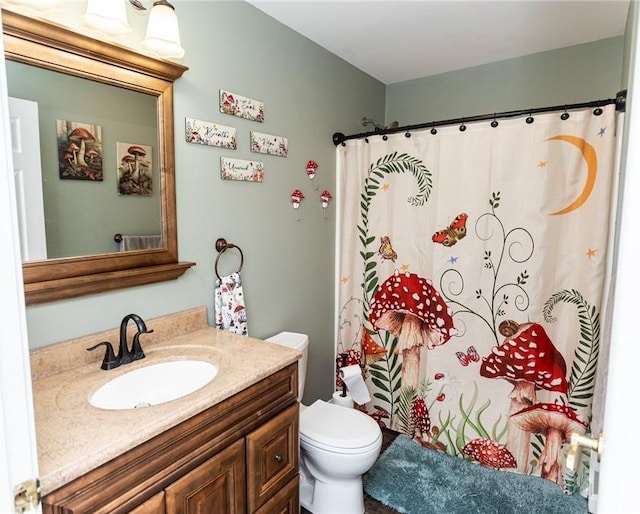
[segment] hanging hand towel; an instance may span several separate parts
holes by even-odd
[[[162,235],[121,235],[120,251],[125,251],[147,249],[161,248],[163,246]]]
[[[235,272],[228,276],[217,278],[215,284],[215,324],[217,328],[238,334],[244,335],[248,335],[246,311],[244,301],[241,278],[239,272]]]

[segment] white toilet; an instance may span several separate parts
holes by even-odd
[[[372,467],[378,457],[382,443],[382,433],[378,424],[371,418],[362,412],[320,400],[309,406],[300,405],[300,502],[303,507],[314,514],[364,514],[364,501],[362,475]],[[290,332],[280,332],[266,341],[296,349],[302,353],[302,357],[299,361],[299,401],[302,397],[307,366],[308,346],[308,335]]]

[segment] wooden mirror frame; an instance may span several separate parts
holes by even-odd
[[[53,23],[25,16],[2,8],[2,17],[5,53],[5,59],[55,71],[156,96],[158,100],[158,147],[160,173],[162,227],[165,246],[159,249],[103,254],[28,262],[22,263],[26,304],[30,305],[179,278],[194,262],[178,262],[175,186],[173,103],[173,84],[188,68],[178,63],[157,59],[111,43],[94,39]]]

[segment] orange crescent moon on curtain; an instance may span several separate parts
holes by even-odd
[[[586,142],[583,138],[567,135],[558,135],[547,139],[547,141],[556,140],[565,141],[572,144],[580,150],[587,165],[587,177],[585,185],[580,195],[570,204],[563,209],[549,215],[560,215],[565,214],[577,209],[584,204],[592,192],[595,185],[597,172],[597,154],[593,146]]]

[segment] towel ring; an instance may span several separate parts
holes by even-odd
[[[223,238],[218,238],[215,244],[215,247],[218,252],[218,256],[216,258],[214,268],[216,275],[220,280],[221,278],[218,272],[218,263],[221,256],[227,249],[233,248],[237,249],[240,254],[240,264],[238,268],[237,273],[241,271],[243,264],[243,253],[241,249],[237,245],[229,243]]]

